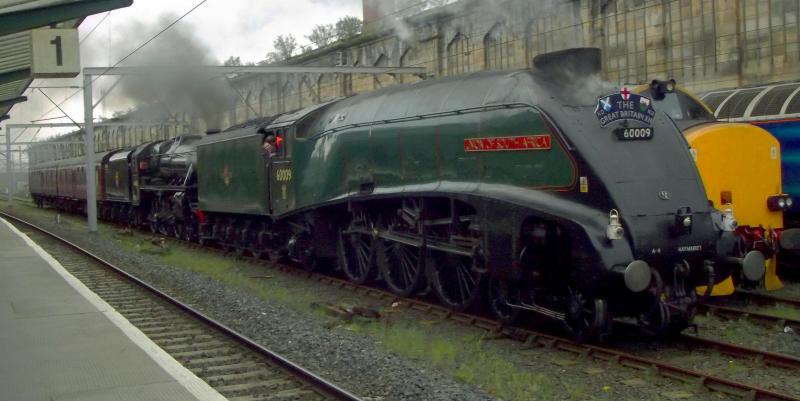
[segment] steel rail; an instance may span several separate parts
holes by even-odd
[[[740,357],[750,357],[765,365],[788,369],[800,370],[800,358],[783,354],[771,352],[743,346],[684,333],[681,336],[684,341],[698,345],[718,350],[720,352],[728,355]]]
[[[658,360],[635,355],[627,352],[595,345],[577,343],[569,339],[520,327],[507,326],[493,319],[461,312],[454,312],[440,305],[430,303],[419,299],[399,297],[387,291],[363,285],[357,285],[346,280],[289,266],[285,264],[273,263],[253,258],[243,258],[251,263],[268,266],[276,270],[310,279],[331,286],[347,290],[393,304],[399,303],[412,310],[428,313],[440,318],[483,329],[493,335],[502,336],[521,342],[528,346],[540,347],[573,353],[579,356],[655,373],[661,376],[701,386],[709,390],[754,401],[800,401],[800,396],[785,394],[674,365]],[[783,368],[794,369],[800,367],[800,358],[760,350],[686,334],[682,334],[682,339],[688,342],[713,348],[731,356],[750,357],[765,364]],[[220,253],[218,249],[168,237],[170,241],[187,244],[210,253]]]
[[[352,394],[319,376],[318,376],[278,354],[270,350],[246,336],[219,322],[186,304],[172,297],[151,285],[74,243],[37,225],[0,211],[0,216],[31,228],[48,236],[104,266],[119,275],[129,280],[206,324],[241,343],[264,357],[277,366],[284,369],[301,380],[307,383],[331,397],[343,401],[363,401],[358,397]]]
[[[785,304],[800,308],[800,299],[795,299],[776,296],[774,295],[751,291],[743,291],[737,290],[734,294],[737,298],[749,301],[752,301],[759,304],[766,304],[770,303],[777,304]]]
[[[656,372],[662,376],[701,385],[710,390],[751,400],[790,400],[799,401],[800,397],[780,393],[689,369],[682,368],[659,360],[642,357],[618,350],[595,345],[581,344],[565,338],[525,328],[506,326],[495,320],[470,314],[451,311],[441,306],[415,299],[400,298],[388,292],[374,288],[356,285],[347,281],[314,273],[307,273],[308,277],[359,293],[392,302],[400,302],[407,303],[410,309],[431,313],[450,320],[484,329],[492,333],[503,335],[526,344],[571,352],[578,355],[608,362],[614,362],[623,366]],[[750,357],[766,364],[788,369],[800,369],[800,358],[755,349],[686,334],[682,334],[682,339],[693,343],[715,348],[728,355]],[[297,270],[290,267],[280,267],[287,271]]]
[[[495,335],[501,335],[528,345],[564,351],[605,362],[612,362],[627,367],[654,372],[664,377],[700,385],[710,390],[755,401],[766,400],[800,401],[800,396],[784,394],[743,383],[684,368],[654,359],[642,357],[618,350],[595,345],[581,344],[565,338],[520,327],[506,326],[495,320],[462,312],[454,312],[442,306],[417,299],[399,297],[387,291],[353,283],[342,279],[303,270],[283,264],[273,264],[264,261],[249,259],[253,263],[270,266],[280,271],[304,277],[329,285],[381,300],[393,304],[398,302],[410,309],[430,314],[443,319],[483,329]],[[731,356],[748,357],[768,365],[791,369],[800,369],[800,358],[764,351],[687,334],[683,334],[682,339],[691,343],[711,347]],[[199,247],[211,252],[215,251],[206,247]]]
[[[722,354],[740,358],[745,358],[766,366],[771,366],[784,369],[796,370],[800,372],[800,357],[768,351],[746,346],[721,341],[684,332],[679,335],[678,339],[691,346],[704,349],[712,349],[717,351]],[[615,327],[633,330],[638,330],[637,326],[629,322],[615,321]]]
[[[737,318],[741,318],[761,321],[768,324],[772,324],[784,326],[791,326],[800,327],[800,319],[785,317],[744,309],[714,304],[703,304],[699,306],[699,311],[703,312],[707,312],[713,315],[725,316],[729,316]]]
[[[362,285],[355,284],[346,280],[319,273],[312,272],[284,264],[273,263],[253,258],[243,258],[255,264],[265,265],[282,272],[307,278],[334,287],[346,290],[393,304],[399,303],[412,310],[428,313],[440,318],[483,329],[494,335],[498,335],[522,342],[528,346],[534,346],[563,351],[605,362],[616,363],[622,366],[656,373],[664,377],[698,385],[707,389],[753,401],[766,400],[800,401],[800,396],[789,395],[684,368],[654,359],[638,356],[622,351],[594,345],[576,343],[569,339],[520,327],[506,326],[495,320],[480,316],[461,312],[454,312],[442,306],[413,298],[403,298],[384,290]],[[682,333],[682,339],[688,343],[712,348],[730,356],[747,357],[759,362],[781,368],[800,369],[800,358],[765,351]],[[183,244],[188,244],[211,253],[220,253],[218,249],[187,242],[182,240],[175,240]]]

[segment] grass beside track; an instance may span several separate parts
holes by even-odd
[[[794,319],[800,320],[800,309],[791,306],[783,305],[775,305],[762,309],[760,312],[781,318]]]
[[[370,337],[385,351],[435,368],[461,382],[479,387],[494,396],[510,401],[552,400],[619,399],[620,392],[627,393],[620,384],[597,377],[570,380],[552,375],[552,369],[513,360],[497,350],[502,347],[500,342],[468,330],[455,330],[447,324],[437,321],[423,320],[405,313],[391,314],[391,308],[380,310],[383,316],[380,320],[356,319],[349,321],[333,318],[318,306],[320,302],[334,301],[340,304],[355,296],[322,294],[318,284],[293,276],[243,263],[230,256],[223,256],[169,241],[163,246],[158,238],[149,234],[129,231],[100,222],[98,229],[100,236],[113,241],[127,251],[150,255],[164,264],[202,275],[236,289],[242,290],[268,302],[273,302],[328,322],[332,329],[343,330]],[[30,204],[18,203],[12,213],[37,221],[55,222],[56,213],[48,209],[37,209]],[[85,232],[85,217],[61,214],[59,226],[77,233]]]
[[[561,391],[567,391],[570,399],[586,399],[587,391],[586,386],[576,386],[566,389],[560,388],[554,380],[542,374],[520,368],[506,359],[487,350],[487,342],[492,340],[481,337],[452,335],[436,333],[403,323],[394,323],[373,322],[371,323],[353,323],[344,328],[369,335],[378,340],[382,348],[397,355],[414,360],[423,360],[446,372],[462,382],[479,386],[491,394],[507,400],[529,400],[533,393],[540,399],[561,399],[566,396]]]

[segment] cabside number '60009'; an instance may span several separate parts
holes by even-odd
[[[276,172],[276,180],[279,182],[284,182],[291,181],[292,177],[292,170],[288,168],[281,168],[283,169],[278,169]]]
[[[654,132],[653,127],[641,127],[639,128],[621,128],[614,131],[617,136],[619,140],[649,140],[653,138]]]

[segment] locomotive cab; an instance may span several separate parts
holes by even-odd
[[[296,131],[294,126],[279,123],[273,124],[268,128],[264,127],[256,131],[265,138],[271,135],[275,136],[275,153],[271,155],[264,153],[265,162],[264,165],[268,179],[268,192],[271,214],[282,214],[294,207],[292,186],[289,184],[292,178],[291,148],[292,144],[296,139]]]

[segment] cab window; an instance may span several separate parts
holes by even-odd
[[[655,102],[656,109],[664,112],[669,116],[683,129],[696,125],[708,122],[712,122],[716,120],[714,115],[707,110],[701,103],[685,93],[681,91],[677,91],[664,94],[664,99]]]

